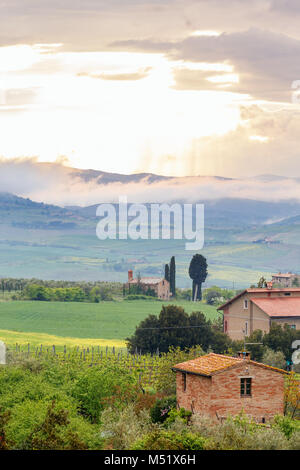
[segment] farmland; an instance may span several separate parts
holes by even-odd
[[[158,315],[164,302],[156,300],[139,300],[127,301],[111,301],[96,303],[56,302],[22,301],[0,302],[0,339],[11,345],[16,343],[25,344],[29,342],[37,345],[42,343],[46,345],[59,344],[66,344],[70,346],[103,345],[123,347],[125,338],[133,334],[137,325],[150,314]],[[215,308],[203,303],[196,303],[185,301],[177,301],[176,305],[183,307],[187,313],[201,310],[211,321],[219,316]]]

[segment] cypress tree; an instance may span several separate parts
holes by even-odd
[[[170,290],[174,299],[175,295],[176,297],[176,269],[175,258],[173,255],[170,262]]]
[[[170,274],[169,265],[167,264],[165,264],[165,280],[170,281]]]

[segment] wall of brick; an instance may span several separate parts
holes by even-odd
[[[284,408],[284,375],[252,364],[245,360],[239,365],[222,372],[214,375],[210,378],[189,374],[187,374],[186,387],[186,392],[183,391],[182,382],[182,373],[177,372],[177,401],[179,406],[192,411],[198,414],[207,415],[214,419],[220,418],[224,418],[229,415],[235,415],[244,410],[246,414],[261,422],[263,418],[267,421],[271,419],[277,414],[283,414]],[[241,377],[252,377],[252,393],[251,397],[240,397],[240,381]]]

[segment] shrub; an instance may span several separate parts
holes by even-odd
[[[103,446],[103,440],[100,435],[98,428],[76,414],[76,407],[71,398],[66,397],[56,401],[42,400],[38,401],[34,400],[27,400],[14,406],[12,409],[10,418],[5,428],[7,440],[10,448],[18,450],[35,448],[40,449],[44,448],[57,438],[56,445],[60,442],[62,446],[69,446],[69,448],[76,449],[76,436],[80,436],[80,441],[84,447],[91,449],[101,449]],[[50,430],[50,426],[54,426],[53,431],[54,435],[46,435]]]
[[[153,423],[161,423],[165,422],[169,415],[169,413],[172,408],[176,408],[176,396],[171,396],[169,397],[163,398],[161,399],[157,399],[154,405],[150,410],[150,415]]]
[[[129,294],[123,299],[126,300],[149,300],[153,301],[154,300],[158,301],[161,300],[156,297],[144,294]]]
[[[266,349],[263,355],[262,362],[265,364],[275,367],[283,369],[285,369],[286,365],[286,362],[285,357],[282,351],[274,351],[266,346]]]
[[[68,418],[68,411],[55,407],[55,403],[54,401],[48,406],[45,418],[41,424],[37,425],[24,441],[23,445],[23,449],[30,450],[86,450],[87,446],[79,438],[78,434],[67,428],[70,422]]]
[[[289,449],[289,442],[282,432],[278,429],[267,428],[250,420],[242,413],[234,418],[230,417],[223,423],[217,422],[212,422],[207,418],[197,416],[193,416],[191,420],[191,431],[198,432],[206,438],[205,449],[210,450],[279,450]]]
[[[5,427],[10,418],[10,413],[9,411],[3,412],[0,408],[0,450],[8,450],[9,447],[8,446],[6,440],[6,434]]]
[[[162,398],[157,394],[155,394],[146,392],[144,393],[139,393],[136,398],[134,406],[135,411],[138,415],[142,410],[148,410],[148,411],[153,407],[155,403],[158,398]]]
[[[104,367],[92,367],[83,371],[74,386],[72,391],[72,395],[79,403],[79,410],[82,415],[87,417],[93,422],[99,422],[101,413],[106,406],[112,406],[121,408],[133,400],[137,392],[135,379],[131,374],[122,368],[115,365],[106,366]]]
[[[274,427],[278,429],[289,439],[295,431],[300,431],[300,421],[291,419],[290,417],[278,415],[274,419]]]
[[[101,416],[101,434],[106,443],[105,448],[121,450],[129,449],[132,444],[142,435],[151,431],[155,425],[151,422],[148,410],[141,410],[137,416],[133,403],[122,410],[117,411],[111,408],[108,408],[104,410]]]
[[[205,445],[205,439],[198,435],[187,432],[183,432],[182,434],[178,434],[173,431],[168,431],[156,429],[141,439],[137,440],[131,448],[133,450],[203,450]]]
[[[254,450],[285,450],[289,448],[289,444],[286,438],[278,429],[266,428],[262,427],[255,432],[256,433],[246,434],[244,440],[245,449]]]
[[[165,420],[165,424],[168,426],[172,424],[177,420],[181,420],[183,423],[188,424],[192,415],[192,412],[183,408],[181,408],[178,410],[174,408],[173,408],[169,411],[167,419]]]
[[[300,450],[300,431],[294,431],[289,440],[289,449],[292,450]]]

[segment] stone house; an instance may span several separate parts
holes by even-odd
[[[262,423],[270,421],[275,415],[284,413],[284,381],[289,372],[250,360],[248,356],[232,357],[211,353],[176,365],[171,369],[176,372],[176,387],[177,405],[196,414],[220,420],[224,419],[229,415],[236,415],[243,411],[256,421]]]
[[[300,288],[273,288],[272,283],[268,283],[268,288],[251,288],[245,290],[218,308],[219,311],[223,311],[223,331],[229,335],[231,339],[240,340],[249,335],[255,330],[261,329],[265,334],[269,332],[271,323],[276,322],[282,324],[287,323],[291,328],[300,329]]]
[[[290,272],[288,273],[284,273],[278,272],[280,273],[274,274],[272,276],[272,282],[280,287],[287,288],[296,287],[300,287],[300,275],[294,274]]]
[[[163,278],[147,277],[133,278],[133,271],[129,269],[128,274],[128,281],[125,285],[126,289],[130,290],[130,286],[135,286],[139,284],[142,290],[146,291],[149,289],[153,290],[158,298],[163,299],[169,300],[171,295],[170,290],[170,282]]]

